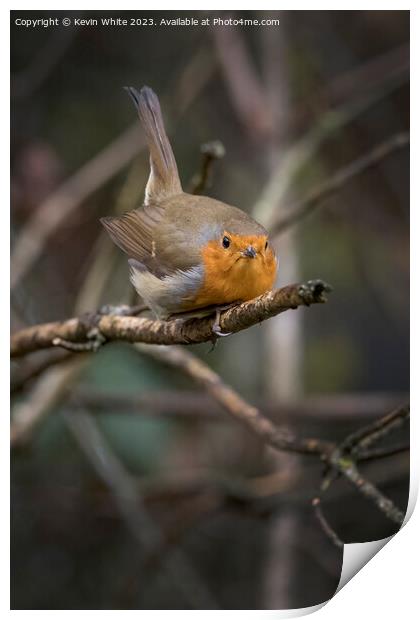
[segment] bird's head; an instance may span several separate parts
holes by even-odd
[[[244,235],[223,230],[222,234],[216,239],[211,240],[203,247],[202,252],[207,284],[216,288],[223,287],[227,298],[244,300],[253,298],[273,287],[277,271],[277,259],[269,240],[267,234],[250,234]]]

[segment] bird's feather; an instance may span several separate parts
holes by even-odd
[[[179,270],[169,275],[159,278],[152,274],[145,265],[136,260],[130,259],[130,278],[134,287],[149,307],[158,317],[163,319],[167,318],[172,314],[181,312],[186,309],[203,282],[203,269],[201,265],[185,271]]]
[[[145,86],[139,91],[132,87],[126,87],[136,107],[145,132],[150,154],[150,164],[151,170],[145,193],[145,205],[158,202],[169,196],[177,195],[182,192],[176,161],[166,133],[158,98],[154,92],[149,87]]]
[[[155,232],[162,218],[162,209],[157,206],[150,207],[146,206],[136,209],[121,216],[101,218],[101,222],[104,226],[115,244],[127,254],[132,259],[134,259],[145,265],[155,276],[162,277],[168,273],[168,269],[160,261],[156,249]]]

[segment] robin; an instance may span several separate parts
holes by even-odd
[[[233,304],[254,298],[273,287],[277,270],[277,260],[266,230],[242,210],[208,197],[193,195],[183,192],[174,155],[166,133],[158,98],[149,87],[144,86],[139,92],[131,87],[127,88],[135,105],[145,132],[150,153],[150,175],[146,186],[143,206],[118,217],[103,217],[101,221],[114,242],[129,256],[130,279],[137,292],[158,318],[166,320],[173,316],[201,316],[217,312],[213,330],[217,336],[228,335],[220,331],[219,321],[220,311]]]

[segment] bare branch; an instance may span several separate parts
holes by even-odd
[[[135,395],[106,390],[78,389],[72,395],[70,404],[77,407],[81,406],[99,413],[123,410],[140,416],[149,415],[155,416],[164,415],[181,419],[190,418],[197,420],[219,422],[224,418],[220,406],[204,391],[171,389],[147,390]],[[384,410],[391,410],[400,402],[406,399],[406,394],[373,394],[366,393],[350,395],[320,395],[304,398],[279,400],[275,399],[258,399],[258,407],[273,419],[281,418],[300,428],[315,420],[318,426],[333,427],[340,423],[345,425],[381,416]],[[50,354],[57,352],[51,349]],[[361,457],[358,452],[358,461]]]
[[[12,336],[11,347],[11,356],[16,357],[41,349],[52,347],[56,338],[73,343],[83,343],[89,340],[89,335],[94,327],[108,341],[119,340],[133,343],[142,342],[149,344],[185,344],[200,343],[214,340],[213,318],[191,319],[178,319],[163,321],[128,316],[106,315],[97,314],[73,318],[63,322],[57,322],[40,325],[21,330]],[[221,330],[227,333],[241,331],[287,310],[316,303],[325,303],[327,293],[331,291],[331,287],[319,279],[302,284],[290,285],[264,294],[257,298],[238,305],[221,313],[220,320]]]
[[[331,526],[324,515],[321,505],[321,501],[319,497],[313,498],[312,504],[314,508],[315,514],[322,528],[328,537],[330,538],[334,545],[341,549],[343,548],[344,544],[335,531]]]
[[[410,443],[401,443],[394,446],[388,448],[365,450],[357,452],[357,458],[358,462],[362,462],[376,460],[400,454],[404,452],[409,452],[410,448]]]
[[[375,166],[388,156],[393,153],[403,148],[409,144],[409,133],[399,133],[386,140],[364,155],[339,170],[313,190],[302,200],[289,207],[289,213],[280,217],[272,222],[271,229],[272,234],[277,235],[294,225],[312,212],[329,198],[343,187],[350,181],[367,170]]]
[[[409,76],[410,64],[410,49],[408,44],[405,43],[401,45],[365,61],[353,68],[345,72],[341,73],[328,84],[316,95],[316,99],[325,100],[335,103],[342,101],[347,101],[349,97],[354,96],[355,90],[366,89],[374,89],[383,88],[385,83],[401,83],[401,77]]]
[[[404,405],[377,421],[349,435],[330,456],[329,463],[360,491],[364,495],[376,504],[379,509],[390,519],[396,523],[402,525],[404,518],[404,513],[396,507],[392,501],[383,494],[371,483],[362,476],[356,465],[359,450],[364,450],[393,430],[401,426],[409,416],[409,405]]]
[[[374,503],[383,514],[397,524],[402,525],[404,520],[404,513],[396,507],[394,503],[360,473],[354,460],[350,457],[344,455],[340,449],[336,449],[330,456],[329,463],[338,471],[367,498]]]
[[[289,430],[277,426],[262,414],[257,408],[250,405],[245,401],[229,386],[224,383],[219,376],[200,360],[195,357],[187,350],[175,347],[166,348],[146,346],[137,344],[135,348],[163,362],[179,369],[192,378],[209,392],[211,396],[221,404],[226,411],[244,424],[267,444],[277,450],[291,452],[316,455],[332,469],[326,477],[322,486],[323,493],[339,473],[348,480],[364,495],[369,499],[391,520],[401,525],[405,516],[395,505],[370,482],[361,475],[356,464],[356,457],[349,456],[346,452],[346,439],[341,445],[337,446],[330,442],[312,438],[302,438]],[[375,432],[390,424],[389,415],[382,420],[375,423]],[[391,414],[392,418],[396,418],[396,414]]]
[[[402,426],[404,422],[408,420],[410,408],[408,404],[397,408],[389,414],[349,435],[345,441],[341,446],[341,450],[346,450],[359,456],[359,452],[364,451],[374,443],[386,436],[390,431]]]
[[[391,428],[395,428],[396,424],[408,414],[405,410],[394,412],[360,432],[352,435],[339,446],[328,441],[312,438],[303,438],[287,429],[278,427],[261,413],[257,408],[250,405],[245,401],[212,370],[185,349],[174,347],[156,347],[137,344],[139,350],[179,369],[192,378],[208,391],[211,396],[231,415],[243,423],[268,445],[278,450],[317,456],[335,471],[346,478],[364,495],[369,499],[390,519],[401,525],[405,516],[394,504],[371,483],[361,475],[356,465],[357,453],[353,457],[348,454],[349,449],[353,449],[355,442],[371,444],[372,440],[366,441],[368,437],[378,438]],[[20,436],[25,434],[32,425],[31,420],[39,421],[39,415],[31,416],[29,422],[22,416],[15,417],[12,429],[12,441],[16,441]],[[66,376],[57,379],[63,386],[67,385]],[[74,368],[77,372],[79,364]]]
[[[194,176],[191,182],[191,187],[189,188],[189,192],[194,195],[201,194],[210,186],[211,172],[215,162],[221,159],[225,156],[225,149],[223,145],[220,141],[216,140],[202,145],[200,149],[202,156],[202,161],[200,173]]]
[[[23,389],[26,384],[38,377],[49,368],[67,360],[71,357],[68,352],[60,350],[55,350],[42,355],[41,359],[32,360],[27,363],[22,364],[22,367],[13,372],[11,376],[11,393],[13,394],[18,392]]]
[[[59,402],[68,395],[73,383],[83,369],[90,356],[81,354],[76,357],[71,357],[62,363],[47,370],[41,376],[27,398],[15,406],[13,412],[10,432],[12,445],[24,443],[33,431]]]
[[[232,104],[239,119],[251,138],[258,143],[267,139],[275,128],[274,121],[267,103],[263,86],[253,63],[244,39],[239,29],[231,28],[212,28],[212,35]]]
[[[200,385],[231,415],[244,424],[267,444],[278,450],[304,454],[327,455],[335,445],[319,439],[307,438],[301,438],[288,429],[278,427],[255,407],[250,405],[232,388],[221,380],[219,375],[212,370],[204,363],[187,350],[176,347],[156,347],[137,344],[136,348],[143,353],[182,371]]]
[[[284,201],[293,185],[299,172],[316,156],[321,147],[330,136],[335,134],[393,92],[400,83],[396,83],[373,91],[366,96],[357,98],[340,106],[328,111],[311,127],[309,131],[291,145],[288,150],[280,155],[278,163],[252,210],[253,216],[269,229],[278,216],[278,205]]]

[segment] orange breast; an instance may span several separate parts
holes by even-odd
[[[198,308],[210,305],[221,305],[237,301],[245,301],[258,296],[272,288],[276,277],[277,267],[277,261],[274,253],[270,246],[266,251],[264,248],[266,239],[252,237],[242,237],[241,246],[246,247],[251,244],[259,250],[254,258],[243,257],[239,252],[226,252],[220,245],[220,241],[211,241],[202,251],[205,275],[203,283],[196,295],[187,306],[190,308]]]

